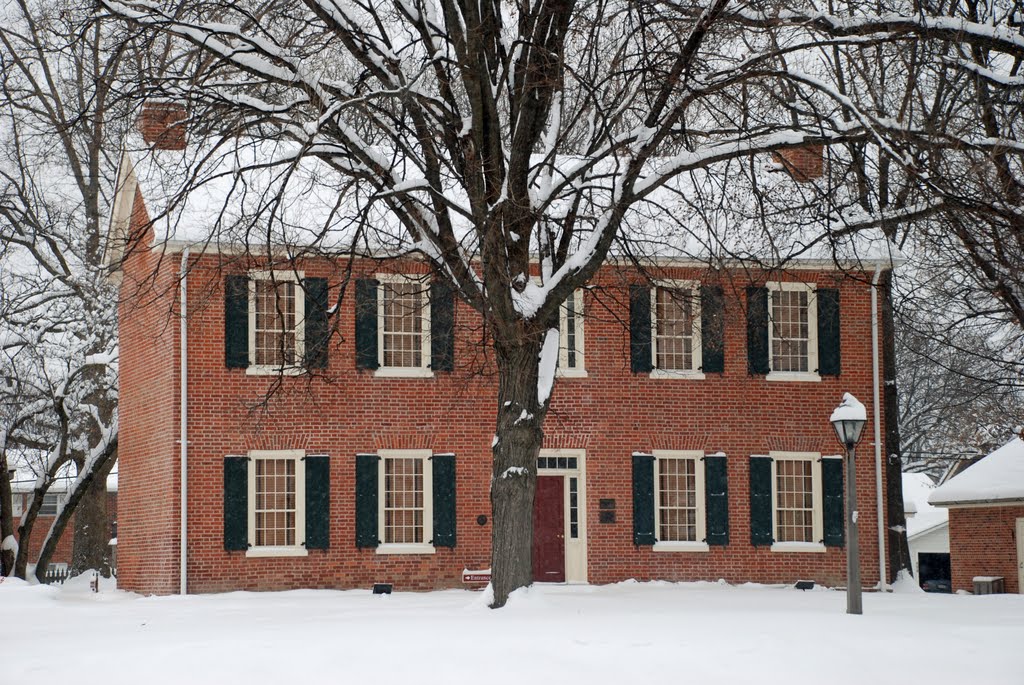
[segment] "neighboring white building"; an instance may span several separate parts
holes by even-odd
[[[920,584],[923,580],[934,578],[950,579],[950,554],[948,510],[931,505],[927,500],[936,487],[928,475],[920,473],[903,473],[903,488],[904,506],[907,523],[908,541],[914,576]],[[921,559],[925,560],[925,578],[921,573]]]

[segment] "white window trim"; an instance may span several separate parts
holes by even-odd
[[[818,542],[774,542],[771,547],[772,552],[801,552],[824,553],[826,549],[823,540],[823,501],[821,458],[820,453],[775,451],[768,454],[772,459],[771,465],[772,499],[772,538],[776,538],[777,524],[777,460],[805,460],[811,462],[812,468],[813,509],[812,514],[812,537]]]
[[[253,450],[248,453],[250,460],[248,471],[248,547],[246,557],[291,557],[308,556],[308,551],[305,547],[305,450]],[[255,541],[256,517],[255,507],[256,499],[256,471],[255,462],[260,459],[292,459],[296,462],[295,473],[296,485],[295,546],[256,546]]]
[[[248,275],[248,347],[251,359],[255,361],[256,349],[256,281],[294,282],[297,284],[295,300],[295,319],[296,323],[295,338],[296,364],[288,366],[249,364],[246,370],[247,375],[299,375],[305,372],[303,361],[304,357],[305,301],[304,292],[301,286],[305,273],[293,270],[264,270],[260,271],[250,271]]]
[[[770,282],[766,284],[768,291],[768,346],[769,372],[765,379],[769,381],[791,382],[795,381],[814,382],[821,382],[821,377],[817,371],[818,367],[818,343],[817,318],[816,285],[802,282]],[[808,372],[784,372],[774,371],[773,348],[774,328],[773,291],[806,291],[808,295]]]
[[[421,292],[422,304],[422,322],[421,351],[422,365],[418,367],[389,367],[384,364],[385,357],[384,344],[384,313],[385,309],[383,289],[378,293],[377,302],[377,338],[378,362],[379,366],[374,375],[378,377],[409,378],[433,378],[434,373],[430,366],[431,362],[431,342],[429,288],[423,277],[388,273],[390,274],[376,274],[377,281],[382,284],[387,283],[397,284],[408,283],[415,283],[424,287]]]
[[[431,541],[433,537],[432,466],[430,459],[434,454],[429,450],[399,449],[378,450],[378,538],[381,542],[376,549],[376,554],[434,554],[436,550]],[[385,462],[387,458],[398,459],[406,459],[415,458],[423,461],[424,518],[423,527],[423,543],[385,543],[385,470]]]
[[[568,368],[568,309],[563,303],[559,308],[559,363],[556,369],[556,376],[567,378],[587,378],[585,350],[583,300],[583,289],[575,289],[571,296],[574,302],[575,316],[575,343],[576,367]]]
[[[655,459],[654,496],[655,528],[655,543],[651,550],[658,552],[709,552],[709,546],[706,541],[706,536],[705,468],[703,451],[687,450],[654,450],[652,453]],[[660,486],[660,463],[669,459],[691,459],[695,461],[695,480],[697,516],[695,541],[660,541],[657,537],[661,527]]]
[[[705,374],[700,370],[703,362],[702,353],[701,309],[699,281],[671,279],[657,281],[650,290],[651,332],[651,358],[652,370],[649,376],[653,379],[683,379],[700,380],[705,378]],[[693,335],[692,364],[691,369],[662,369],[657,367],[657,288],[685,290],[690,290],[692,298]]]

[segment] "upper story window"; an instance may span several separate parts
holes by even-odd
[[[701,371],[700,300],[697,284],[686,281],[666,281],[651,290],[653,375],[676,376],[696,375]]]
[[[559,329],[560,349],[558,363],[558,375],[568,377],[582,377],[587,376],[584,361],[584,329],[583,306],[583,291],[578,289],[569,296],[560,308]]]
[[[302,276],[290,271],[256,273],[250,281],[250,348],[253,352],[252,366],[277,370],[287,367],[295,367],[301,363],[303,348],[303,336],[299,324],[304,318],[302,290],[299,281]]]
[[[303,273],[293,270],[284,269],[269,271],[252,271],[245,275],[228,275],[225,279],[225,365],[229,368],[245,369],[248,374],[297,374],[308,368],[325,368],[328,364],[328,344],[330,336],[328,309],[328,284],[325,278],[313,277],[305,278]]]
[[[763,286],[746,288],[748,367],[750,374],[764,374],[769,381],[819,381],[826,376],[839,376],[842,368],[841,351],[840,292],[839,288],[822,288],[812,284],[793,282],[773,282]]]
[[[802,373],[817,372],[816,307],[812,307],[813,293],[812,287],[802,284],[780,283],[770,288],[770,320],[769,333],[770,339],[771,371],[785,373]]]
[[[43,516],[55,516],[62,498],[60,494],[54,493],[48,493],[44,495],[42,504],[38,512],[38,515]]]
[[[431,346],[430,325],[430,309],[428,305],[428,286],[421,281],[401,276],[381,276],[378,304],[378,329],[379,371],[396,375],[422,375],[430,373]]]

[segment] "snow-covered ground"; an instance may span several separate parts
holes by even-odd
[[[915,591],[864,595],[864,616],[845,615],[845,592],[707,583],[624,583],[612,586],[549,586],[518,592],[503,611],[487,610],[482,593],[460,591],[374,596],[368,591],[304,591],[172,597],[141,597],[103,586],[97,595],[89,592],[87,579],[74,579],[64,588],[33,586],[10,580],[0,583],[0,613],[5,625],[0,673],[1,683],[49,682],[158,684],[205,683],[372,683],[561,685],[575,683],[685,683],[832,684],[898,683],[1020,685],[1024,678],[1024,595],[930,595]]]

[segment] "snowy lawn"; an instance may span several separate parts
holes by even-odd
[[[516,593],[505,610],[487,610],[481,593],[461,591],[373,596],[367,591],[303,591],[144,598],[104,586],[98,594],[89,593],[88,580],[76,579],[63,588],[35,586],[9,580],[0,584],[0,612],[5,624],[0,683],[52,682],[157,684],[208,683],[357,683],[561,685],[567,683],[689,683],[880,684],[903,682],[1022,685],[1024,678],[1024,595],[929,595],[918,592],[864,595],[864,616],[846,616],[844,592],[703,583],[624,583],[606,587],[546,586]]]

